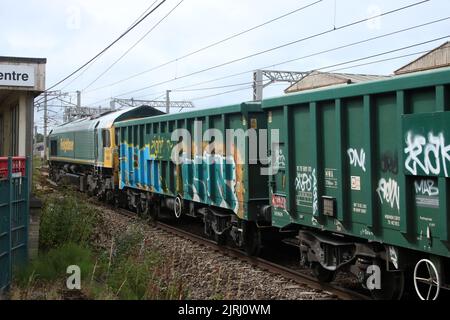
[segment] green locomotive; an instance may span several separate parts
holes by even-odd
[[[113,201],[118,200],[118,160],[116,144],[115,125],[116,121],[164,114],[152,107],[141,107],[109,112],[96,116],[76,120],[59,126],[50,131],[48,139],[48,152],[49,174],[51,179],[57,182],[63,179],[78,185],[81,191],[86,191],[90,194]]]

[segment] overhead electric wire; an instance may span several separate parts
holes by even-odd
[[[182,89],[174,89],[170,91],[174,92],[184,92],[201,91],[205,91],[210,90],[221,89],[226,88],[239,86],[246,85],[253,83],[253,81],[249,81],[251,82],[246,82],[237,84],[233,84],[220,86],[203,88],[187,89],[186,90]]]
[[[69,86],[75,81],[78,79],[87,71],[92,67],[94,63],[93,64],[94,60],[93,62],[89,64],[86,68],[84,68],[82,72],[81,72],[74,78],[68,83],[63,87],[60,89],[63,90]],[[158,0],[156,0],[137,18],[130,26],[127,30],[129,29],[140,19],[155,5]]]
[[[392,53],[396,52],[401,51],[419,46],[442,40],[450,37],[450,33],[449,35],[443,36],[426,41],[407,46],[391,50],[376,54],[368,56],[365,57],[347,61],[347,62],[336,64],[334,64],[330,66],[322,67],[314,70],[319,70],[326,69],[339,66],[342,65],[356,62],[373,58]]]
[[[230,93],[232,93],[240,91],[247,90],[252,88],[252,86],[245,86],[247,87],[231,90],[215,94],[204,96],[199,97],[195,97],[191,99],[188,100],[190,101],[196,101],[209,98],[218,96]]]
[[[326,50],[293,59],[288,60],[275,64],[264,67],[257,69],[266,69],[311,57],[345,48],[386,37],[415,29],[424,27],[430,25],[448,20],[450,17],[447,17],[435,20],[421,24],[399,30],[363,40]],[[200,85],[218,81],[252,72],[257,68],[253,68],[252,70],[244,71],[221,77],[199,82],[194,84],[190,84],[185,86],[180,87],[177,89],[184,89],[194,87]],[[146,89],[177,80],[180,78],[167,80],[161,83],[152,85],[145,88]],[[104,98],[100,100],[97,100],[94,104],[109,100],[111,98]],[[147,97],[154,94],[146,94],[135,98]],[[164,94],[166,91],[162,91],[156,94]],[[398,8],[396,11],[400,10],[402,8]],[[414,4],[417,5],[421,2]],[[144,90],[143,88],[138,91]],[[388,13],[384,13],[385,16]]]
[[[444,18],[407,28],[392,32],[384,34],[379,36],[373,37],[360,41],[355,42],[345,45],[336,47],[322,51],[300,57],[292,59],[286,60],[282,62],[258,68],[257,69],[267,69],[275,67],[296,61],[317,56],[322,54],[331,52],[350,47],[364,43],[383,38],[408,31],[426,26],[444,21],[450,19],[450,15],[449,17]],[[246,74],[254,71],[256,69],[252,69],[246,71],[240,72],[225,76],[209,80],[204,81],[194,84],[187,85],[173,90],[183,89],[218,81],[237,76]]]
[[[129,80],[160,68],[179,61],[211,48],[235,38],[240,36],[282,19],[313,6],[323,1],[324,0],[319,0],[307,5],[288,12],[282,15],[259,24],[250,28],[234,34],[223,39],[212,43],[201,48],[193,51],[177,58],[166,62],[151,68],[135,74],[128,77],[98,88],[95,88],[87,92],[91,92],[103,89]]]
[[[103,49],[93,57],[74,71],[48,88],[47,87],[46,92],[54,88],[65,81],[70,78],[81,70],[96,59],[101,55],[108,50],[124,37],[126,35],[141,23],[154,12],[164,3],[168,0],[161,0],[161,1],[157,6],[147,13],[134,24],[112,42]]]
[[[448,38],[450,38],[450,34],[445,36],[440,37],[430,40],[399,48],[367,56],[360,58],[350,60],[331,65],[325,66],[319,68],[313,69],[304,73],[309,73],[320,70],[332,68],[356,62],[370,59],[384,55],[408,49],[430,43],[442,40]],[[358,67],[360,66],[373,64],[388,61],[410,56],[430,52],[427,50],[394,57],[384,59],[362,64],[329,71],[327,72],[335,72],[340,70]],[[187,100],[193,101],[230,93],[245,90],[253,87],[249,86],[250,87],[241,88],[220,93],[216,94],[192,98]]]
[[[235,59],[213,66],[190,73],[176,78],[163,81],[154,84],[130,91],[119,94],[118,97],[128,95],[148,89],[157,86],[175,81],[212,70],[231,64],[245,60],[266,53],[273,51],[295,44],[333,32],[347,28],[384,16],[405,10],[418,5],[431,1],[432,0],[423,0],[418,2],[389,11],[367,18],[355,21],[339,27],[335,29],[332,29],[325,31],[293,41],[280,45],[239,58]]]
[[[259,68],[257,69],[267,69],[271,68],[296,61],[317,56],[322,54],[331,52],[361,44],[380,39],[419,28],[448,20],[450,19],[450,16],[435,20],[425,23],[402,29],[377,36],[354,42],[329,49],[321,51],[306,55],[296,58],[283,61],[282,62]],[[241,72],[209,80],[203,81],[185,86],[180,87],[174,90],[184,89],[222,80],[229,78],[246,74],[254,71],[256,69],[253,69]],[[146,95],[138,97],[144,97],[148,95]]]
[[[389,58],[383,59],[378,60],[366,63],[359,64],[347,67],[341,67],[343,68],[334,69],[327,72],[335,72],[339,71],[346,70],[359,67],[364,66],[385,62],[395,60],[412,56],[416,56],[416,55],[429,53],[429,50],[423,50],[425,51],[421,51],[403,55]],[[450,46],[444,46],[447,48]]]
[[[154,25],[137,41],[129,48],[117,59],[104,71],[85,87],[82,91],[83,92],[91,86],[96,82],[110,70],[119,62],[131,51],[141,42],[159,25],[177,8],[182,4],[184,0],[181,0],[164,16]]]

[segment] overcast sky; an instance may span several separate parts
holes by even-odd
[[[160,98],[167,89],[175,89],[241,72],[269,66],[322,51],[450,16],[450,0],[432,0],[408,9],[374,20],[336,31],[212,70],[132,93],[128,92],[166,81],[322,32],[362,19],[421,1],[417,0],[322,0],[185,0],[132,50],[96,82],[92,82],[181,1],[167,0],[164,4],[102,56],[74,81],[75,77],[54,88],[69,92],[82,91],[82,103],[86,106],[108,106],[110,97],[150,99]],[[2,0],[0,38],[0,55],[8,56],[47,57],[47,87],[51,86],[91,58],[122,33],[152,4],[154,0],[121,1],[117,0]],[[450,35],[450,19],[428,26],[350,47],[298,60],[271,68],[281,70],[308,71],[408,46]],[[205,89],[224,86],[228,87],[207,90],[171,92],[172,100],[192,100],[198,108],[225,105],[252,99],[252,92],[248,87],[253,75],[249,72],[242,75],[205,83],[188,89]],[[429,50],[443,43],[449,38],[340,67],[340,72],[375,74],[388,74],[417,57],[413,56],[349,69],[353,65]],[[204,51],[129,80],[113,85],[113,83],[177,58],[220,40],[315,2],[312,6]],[[287,84],[277,84],[266,88],[264,97],[282,94]],[[235,92],[219,95],[227,91]]]

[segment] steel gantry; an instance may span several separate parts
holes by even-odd
[[[287,82],[293,84],[299,81],[305,77],[310,73],[308,72],[298,72],[288,71],[266,70],[255,70],[253,74],[253,101],[261,101],[263,98],[263,89],[268,86],[276,82]],[[265,79],[269,82],[264,83]]]

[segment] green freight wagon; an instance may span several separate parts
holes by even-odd
[[[449,262],[450,192],[450,68],[393,77],[385,80],[325,88],[263,101],[263,108],[267,113],[269,130],[280,130],[280,142],[277,149],[270,143],[272,151],[284,156],[283,167],[269,179],[270,198],[272,203],[272,224],[284,231],[296,231],[302,263],[312,267],[316,275],[323,281],[331,281],[337,271],[347,269],[357,274],[364,285],[368,286],[377,297],[398,298],[406,285],[414,283],[424,297],[434,297],[439,289],[448,288],[450,266]],[[381,284],[374,277],[381,273]]]
[[[183,214],[203,218],[205,233],[221,243],[229,236],[240,246],[246,245],[249,252],[255,253],[259,248],[260,236],[255,223],[270,225],[270,212],[268,206],[267,176],[260,175],[261,165],[251,154],[250,150],[259,144],[254,140],[259,129],[266,129],[266,118],[259,103],[242,103],[242,104],[171,115],[166,115],[138,120],[120,122],[116,124],[120,146],[120,178],[119,187],[127,193],[127,206],[144,216],[153,214],[155,219],[160,213],[160,208],[168,208],[177,219]]]

